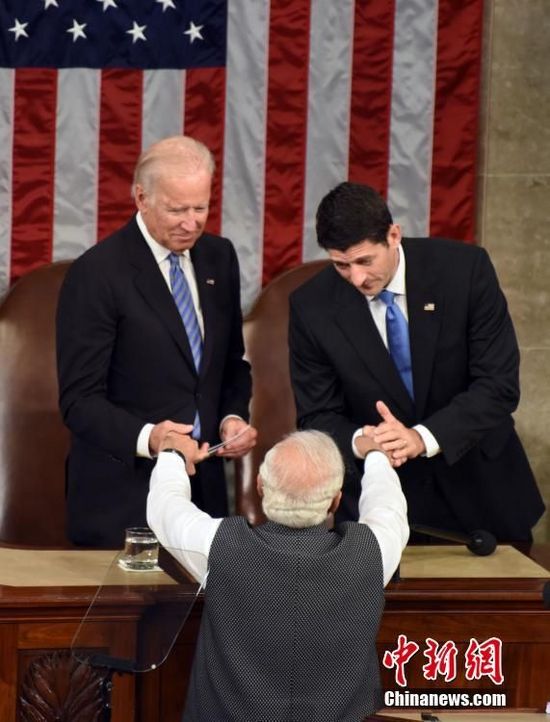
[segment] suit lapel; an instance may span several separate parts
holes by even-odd
[[[418,418],[422,418],[430,385],[437,341],[444,308],[443,290],[438,287],[438,274],[429,255],[422,253],[413,242],[404,240],[403,244],[406,262],[406,276],[407,304],[409,320],[409,331],[415,395],[415,404]]]
[[[220,319],[220,313],[216,308],[216,283],[220,281],[217,277],[217,268],[214,257],[207,253],[199,240],[191,251],[191,257],[196,278],[204,325],[204,343],[200,371],[200,376],[204,375],[212,359],[214,340],[217,336],[216,328]]]
[[[351,346],[355,349],[365,364],[365,372],[371,374],[384,389],[389,398],[393,400],[394,404],[408,416],[412,415],[412,402],[397,370],[381,338],[368,306],[368,302],[364,296],[345,281],[341,280],[337,285],[338,289],[338,296],[334,307],[335,311],[334,321],[341,328]]]
[[[134,271],[134,283],[137,290],[171,335],[192,371],[196,374],[192,355],[185,329],[173,298],[154,257],[142,236],[134,220],[133,224],[135,228],[129,237],[128,250],[128,259]]]

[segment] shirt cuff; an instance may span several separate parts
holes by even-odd
[[[378,468],[387,468],[389,462],[386,454],[382,451],[375,449],[371,449],[373,450],[368,451],[364,459],[364,468],[365,472],[371,472]]]
[[[362,435],[362,427],[361,427],[353,434],[352,439],[351,445],[352,447],[352,451],[355,457],[359,459],[363,458],[358,452],[355,445],[355,441],[357,437]]]
[[[421,437],[425,445],[426,451],[422,456],[430,458],[436,455],[442,451],[436,439],[430,431],[423,425],[419,424],[412,427],[417,431]]]
[[[181,456],[172,452],[162,451],[158,454],[156,466],[161,470],[177,470],[179,474],[183,468],[185,471],[185,463]]]
[[[155,425],[148,423],[143,426],[138,436],[136,450],[136,456],[144,458],[153,458],[150,452],[149,441],[151,433]]]

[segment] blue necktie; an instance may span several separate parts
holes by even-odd
[[[184,273],[180,265],[180,256],[174,253],[170,253],[168,257],[170,262],[170,283],[173,297],[183,322],[189,342],[196,370],[199,371],[202,354],[202,349],[203,345],[201,332],[188,283]],[[192,437],[199,439],[201,434],[201,428],[199,416],[197,411],[193,424],[193,428]]]
[[[386,304],[386,325],[388,346],[389,352],[408,392],[411,398],[414,399],[411,359],[408,328],[408,324],[406,319],[398,305],[393,302],[396,294],[387,290],[383,290],[377,297]]]

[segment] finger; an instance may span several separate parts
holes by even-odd
[[[378,430],[390,428],[393,429],[398,429],[402,430],[406,427],[397,419],[392,417],[391,419],[382,421],[374,428]]]
[[[220,430],[220,434],[222,438],[229,438],[236,435],[248,426],[243,420],[234,418],[230,418],[225,421]]]
[[[195,461],[197,463],[204,460],[205,459],[209,456],[208,451],[209,447],[209,443],[205,442],[198,448]]]
[[[229,448],[233,450],[243,447],[247,447],[250,443],[256,439],[257,435],[256,429],[247,425],[243,426],[241,423],[234,431],[234,433],[228,436],[229,440],[225,448]]]
[[[185,434],[186,435],[190,433],[193,429],[193,424],[188,424],[176,423],[174,422],[171,430],[181,434]]]
[[[365,436],[372,438],[377,427],[376,427],[372,425],[366,425],[362,427],[362,435]]]
[[[394,429],[386,429],[386,430],[375,433],[373,437],[375,442],[381,444],[393,442],[398,441],[402,441],[402,437],[398,431]]]
[[[242,442],[240,438],[237,442],[231,443],[226,446],[221,448],[217,453],[220,456],[228,458],[234,458],[242,456],[252,449],[256,444],[256,436],[254,435],[244,442]]]
[[[406,442],[402,439],[397,438],[393,440],[384,442],[381,444],[384,451],[399,452],[402,454],[406,451]]]
[[[396,422],[397,420],[393,415],[387,405],[382,401],[380,400],[376,402],[376,407],[377,411],[384,421],[389,422]]]

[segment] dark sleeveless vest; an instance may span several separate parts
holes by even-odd
[[[212,543],[202,620],[183,719],[187,722],[358,722],[381,706],[382,698],[375,641],[384,604],[382,559],[377,540],[366,525],[347,521],[332,532],[323,525],[302,529],[293,529],[270,522],[252,529],[241,516],[223,520]]]

